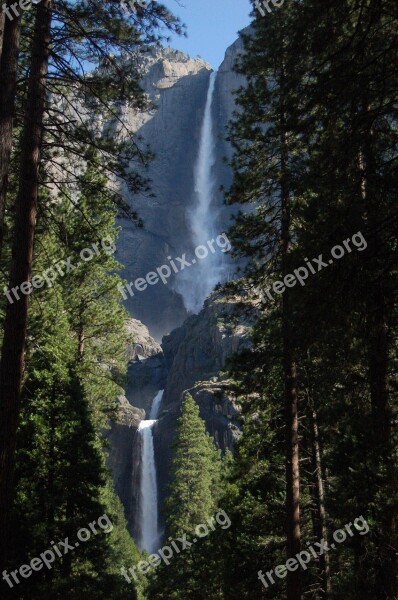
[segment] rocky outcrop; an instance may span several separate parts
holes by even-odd
[[[127,331],[131,334],[132,342],[127,349],[127,355],[130,359],[129,368],[133,370],[134,375],[129,377],[129,399],[123,396],[118,397],[118,419],[110,424],[110,428],[104,433],[108,441],[108,465],[112,473],[116,491],[123,503],[130,533],[136,536],[136,512],[138,504],[140,451],[140,441],[137,432],[140,421],[145,418],[150,402],[151,390],[158,390],[158,382],[155,378],[152,388],[146,389],[143,383],[143,377],[137,377],[141,365],[149,373],[156,372],[155,363],[164,361],[161,347],[149,334],[147,327],[137,320],[131,319],[126,324]],[[139,390],[142,385],[142,395],[135,397],[131,391],[131,385]],[[147,361],[151,363],[149,367],[145,367]],[[141,399],[145,397],[145,402]]]
[[[165,498],[170,477],[170,463],[177,419],[180,414],[182,399],[185,392],[190,392],[200,407],[200,415],[205,420],[207,429],[213,436],[218,447],[223,451],[227,449],[232,450],[240,431],[239,407],[230,383],[221,373],[229,356],[250,346],[250,321],[243,322],[236,317],[236,303],[213,296],[211,300],[206,301],[204,309],[197,315],[193,315],[179,328],[163,339],[162,345],[168,373],[162,405],[162,411],[155,433],[155,446],[156,452],[160,503]]]
[[[136,434],[139,423],[145,416],[144,410],[138,409],[132,406],[125,397],[119,397],[119,415],[117,421],[110,424],[110,428],[105,432],[105,436],[108,441],[108,458],[107,463],[111,471],[116,491],[124,506],[126,518],[128,523],[129,531],[134,535],[135,511],[135,507],[137,503],[137,495],[139,488],[139,483],[137,479],[139,459],[140,457],[139,449],[137,448],[138,438]]]
[[[141,360],[145,358],[158,355],[162,353],[162,349],[159,343],[150,335],[147,327],[137,319],[129,319],[126,323],[126,329],[133,342],[127,348],[127,361]]]
[[[224,159],[225,157],[229,159],[232,157],[232,149],[226,139],[228,123],[233,119],[233,114],[237,109],[235,101],[235,92],[245,84],[245,79],[236,73],[234,69],[235,64],[243,49],[243,41],[239,37],[226,51],[224,59],[218,70],[215,87],[214,106],[214,114],[217,132],[217,139],[216,163],[214,168],[216,177],[218,183],[228,189],[231,183],[232,178],[231,171]]]
[[[161,345],[150,335],[147,327],[139,321],[134,319],[130,319],[127,324],[127,329],[130,334],[133,341],[129,346],[127,350],[127,354],[129,362],[128,367],[128,381],[126,393],[127,398],[130,404],[144,410],[142,419],[149,413],[153,398],[159,390],[164,388],[167,376],[167,370]]]
[[[233,114],[237,109],[235,101],[235,92],[246,83],[244,77],[237,74],[234,69],[236,63],[240,55],[243,51],[243,40],[239,37],[226,51],[224,59],[219,68],[216,83],[216,102],[219,127],[219,130],[225,130],[229,121],[233,118]],[[229,157],[232,154],[230,145],[226,143],[223,147],[225,155]],[[243,31],[248,32],[248,29]]]
[[[128,366],[128,383],[126,395],[129,401],[134,405],[144,409],[146,414],[149,415],[152,401],[157,392],[165,387],[167,376],[167,369],[165,363],[164,355],[160,354],[159,355],[142,360],[131,362]]]
[[[217,446],[224,452],[228,449],[232,450],[236,441],[239,437],[241,424],[240,416],[241,412],[239,404],[232,390],[232,386],[230,381],[220,381],[215,377],[210,381],[204,382],[200,382],[188,390],[198,405],[200,410],[201,417],[205,420],[207,431],[212,435]]]
[[[249,323],[244,323],[236,317],[236,304],[220,298],[215,298],[205,302],[205,307],[199,314],[189,317],[182,326],[163,339],[162,345],[169,371],[167,379],[163,403],[166,406],[180,400],[182,392],[190,388],[198,381],[206,381],[219,374],[225,365],[228,357],[232,354],[239,351],[248,345],[248,329]]]

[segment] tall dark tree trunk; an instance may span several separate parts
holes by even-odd
[[[394,451],[391,436],[391,422],[392,418],[389,395],[388,361],[389,345],[389,328],[385,294],[383,288],[383,282],[375,282],[373,290],[369,290],[368,313],[368,340],[370,388],[372,407],[374,442],[373,446],[378,462],[378,487],[382,489],[382,495],[385,500],[383,511],[379,525],[378,558],[376,569],[376,596],[378,600],[393,600],[397,598],[397,550],[396,517],[397,507],[390,502],[395,493],[394,474],[395,468],[393,462]],[[370,252],[376,251],[378,241],[369,240]]]
[[[6,206],[6,199],[11,157],[13,124],[15,109],[15,100],[17,80],[18,62],[20,39],[20,18],[10,19],[0,12],[0,28],[2,19],[4,25],[2,51],[0,50],[0,165],[0,259],[2,254],[3,241],[4,237],[4,222]],[[13,0],[7,0],[7,6],[11,4]]]
[[[5,15],[3,11],[1,11],[0,14],[0,62],[1,60],[3,45],[3,39],[5,20]]]
[[[314,407],[311,414],[312,440],[312,460],[314,479],[314,484],[316,507],[316,517],[315,521],[316,525],[316,535],[319,540],[323,539],[328,540],[328,535],[326,519],[325,497],[325,493],[322,470],[322,456],[319,436],[318,415]],[[323,584],[322,588],[321,597],[324,600],[329,600],[332,590],[330,572],[330,564],[329,553],[325,552],[319,558],[319,568]]]
[[[292,358],[290,345],[287,339],[285,329],[284,342],[284,366],[285,388],[285,413],[286,435],[286,494],[287,528],[287,551],[288,557],[293,557],[300,552],[301,546],[300,513],[300,480],[299,457],[298,418],[298,403],[297,388],[296,365]],[[293,572],[288,571],[287,580],[287,600],[301,600],[301,574],[299,569]]]
[[[378,528],[378,557],[376,566],[376,587],[375,592],[377,600],[393,600],[397,598],[397,551],[396,517],[397,507],[390,501],[395,495],[396,468],[394,464],[394,452],[391,434],[392,415],[390,401],[388,366],[389,362],[389,306],[392,298],[388,296],[386,281],[392,274],[385,272],[385,259],[383,252],[385,245],[382,235],[382,227],[380,221],[385,216],[380,214],[380,195],[377,178],[377,164],[374,151],[374,135],[371,124],[365,134],[363,148],[360,158],[361,184],[362,197],[367,211],[368,237],[368,254],[372,268],[366,308],[367,312],[368,367],[373,421],[373,449],[378,465],[378,489],[385,501]],[[363,113],[367,116],[368,122],[373,123],[365,97],[362,107]]]
[[[26,113],[21,149],[21,163],[19,179],[19,186],[16,202],[15,226],[9,287],[20,286],[31,279],[34,237],[36,224],[40,156],[42,143],[51,30],[51,0],[42,0],[38,5],[32,49]],[[20,394],[24,369],[24,359],[28,314],[28,296],[20,293],[20,299],[7,304],[0,367],[0,522],[2,535],[0,545],[0,570],[7,561],[7,545],[13,499],[16,438],[20,407]]]
[[[361,191],[368,231],[368,262],[369,266],[368,289],[366,307],[368,370],[373,422],[372,433],[372,444],[376,467],[374,475],[376,483],[374,500],[384,508],[378,511],[378,521],[375,532],[377,551],[378,556],[375,562],[375,577],[376,583],[374,593],[376,600],[395,600],[398,596],[397,580],[398,576],[397,562],[398,548],[396,528],[397,507],[395,502],[397,481],[394,446],[391,429],[392,415],[389,382],[389,353],[391,346],[390,332],[391,320],[391,307],[395,301],[395,295],[392,289],[393,267],[389,266],[388,246],[383,233],[382,221],[386,219],[390,206],[385,204],[380,178],[380,164],[385,160],[385,156],[381,157],[378,149],[379,133],[375,125],[377,121],[376,114],[380,101],[380,95],[375,96],[375,83],[371,84],[369,78],[369,84],[361,88],[360,115],[363,123],[361,133],[362,138],[359,165],[361,180]],[[390,63],[386,53],[383,63],[381,75],[386,86],[383,90],[383,102],[387,88],[393,98],[396,93],[396,77],[391,78]],[[375,30],[381,27],[383,20],[383,10],[381,1],[369,5]],[[366,45],[362,49],[362,60],[367,67],[373,59],[373,54],[369,57]],[[396,204],[391,196],[391,207],[394,213]],[[365,25],[361,25],[361,35],[365,29]]]
[[[299,452],[297,375],[292,344],[292,319],[289,289],[285,289],[282,301],[282,330],[283,352],[283,366],[285,386],[285,415],[286,437],[286,516],[287,554],[290,559],[300,552],[301,546],[300,513],[300,479]],[[288,169],[288,151],[285,131],[286,127],[284,111],[282,106],[281,131],[281,227],[282,273],[283,277],[289,273],[289,261],[291,225],[290,195]],[[287,572],[287,600],[301,600],[301,574],[299,569]],[[282,81],[285,76],[282,72]]]

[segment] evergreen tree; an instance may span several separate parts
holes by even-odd
[[[139,73],[111,55],[111,50],[131,56],[145,42],[155,42],[160,38],[155,29],[164,24],[173,30],[179,30],[179,25],[164,7],[154,2],[146,9],[125,14],[122,3],[107,2],[101,4],[80,2],[71,4],[61,1],[54,19],[55,8],[50,0],[43,0],[34,8],[35,18],[28,46],[29,71],[24,110],[25,115],[20,144],[20,164],[15,206],[9,288],[31,284],[41,168],[44,162],[42,152],[45,139],[51,147],[50,156],[53,165],[59,150],[65,151],[72,139],[70,150],[80,157],[75,145],[85,139],[90,144],[101,148],[102,164],[115,175],[123,177],[131,190],[136,191],[144,186],[142,177],[126,172],[130,160],[148,158],[137,147],[136,142],[122,142],[122,149],[115,150],[115,143],[107,136],[97,134],[80,102],[78,112],[79,126],[71,125],[75,120],[64,114],[59,120],[59,111],[48,104],[48,94],[54,90],[62,98],[69,98],[69,107],[76,101],[76,91],[104,116],[118,120],[116,105],[128,97],[136,107],[144,107],[145,101],[138,84]],[[23,380],[28,320],[28,297],[24,295],[19,303],[6,303],[0,364],[0,518],[1,528],[7,532],[13,500],[16,438],[20,407],[20,396]],[[0,97],[0,143],[4,149],[0,157],[0,226],[3,235],[4,214],[7,188],[4,184],[9,176],[12,138],[12,117],[15,111],[15,86],[19,45],[19,18],[12,25],[8,22],[10,52],[4,52],[0,70],[7,75],[5,91]],[[88,77],[79,69],[87,61],[102,67]],[[7,545],[2,538],[0,542],[0,564],[6,564]],[[76,115],[76,103],[72,111]]]
[[[253,209],[239,214],[232,234],[238,253],[252,257],[245,270],[243,288],[251,287],[255,297],[259,298],[265,321],[259,320],[256,331],[260,334],[263,322],[273,318],[273,327],[278,329],[281,342],[279,349],[284,384],[282,394],[284,406],[285,432],[286,498],[286,544],[287,558],[296,555],[301,549],[300,496],[299,426],[297,362],[298,358],[295,325],[294,291],[282,283],[294,270],[297,223],[297,214],[301,199],[297,191],[297,181],[301,170],[303,146],[299,136],[293,135],[291,129],[291,115],[289,111],[290,91],[296,80],[296,74],[291,62],[289,41],[295,18],[295,6],[286,6],[269,20],[259,16],[254,22],[251,34],[244,36],[245,51],[237,70],[248,78],[247,86],[237,95],[237,103],[243,109],[236,117],[230,128],[230,139],[236,151],[232,163],[236,175],[228,196],[231,203],[254,204]],[[287,573],[287,600],[301,600],[301,572],[297,570]],[[265,344],[270,330],[266,325],[261,340]]]
[[[363,513],[375,529],[369,536],[350,539],[339,552],[310,566],[303,577],[303,591],[325,598],[390,598],[396,597],[396,468],[396,433],[393,427],[392,386],[393,358],[396,345],[396,270],[394,256],[397,212],[393,197],[395,192],[397,139],[393,99],[397,94],[396,71],[389,66],[396,63],[396,9],[391,3],[333,2],[321,6],[316,1],[293,3],[266,19],[257,17],[245,39],[245,51],[238,70],[248,78],[248,86],[237,95],[241,110],[233,121],[230,138],[237,152],[233,161],[235,179],[228,199],[248,205],[249,209],[238,216],[231,233],[237,253],[249,258],[243,277],[229,288],[242,290],[258,308],[251,352],[238,357],[232,369],[246,395],[256,389],[261,400],[250,405],[246,414],[267,428],[246,458],[246,472],[273,454],[282,429],[279,396],[284,375],[279,367],[287,338],[297,365],[297,388],[303,424],[299,440],[301,455],[301,533],[304,540],[325,535]],[[259,503],[245,506],[246,523],[238,527],[237,565],[246,557],[246,579],[237,590],[240,597],[253,588],[260,597],[285,598],[282,582],[266,590],[257,589],[251,559],[256,551],[254,518],[270,514],[271,544],[266,544],[273,565],[283,562],[273,551],[281,538],[275,523],[292,520],[273,504],[274,493],[280,499],[279,480],[272,485],[260,487]],[[337,244],[361,231],[368,242],[358,252],[350,250],[342,260],[309,277],[305,285],[283,290],[283,300],[268,297],[273,283],[323,253],[324,259]],[[246,417],[244,432],[237,456],[237,469],[243,460],[242,451],[255,443],[255,430]],[[238,470],[234,479],[242,496],[251,485]],[[299,584],[287,589],[288,597],[302,598]],[[289,189],[289,203],[280,203],[282,189]],[[288,236],[279,234],[285,230],[290,218]],[[280,334],[288,324],[287,337]],[[288,153],[281,154],[284,142]],[[234,590],[223,592],[234,597]]]
[[[73,335],[75,339],[75,349],[78,362],[78,371],[89,399],[97,415],[107,418],[113,415],[116,407],[116,396],[121,393],[125,383],[126,361],[126,350],[129,339],[125,331],[125,323],[128,317],[118,290],[121,280],[117,272],[121,267],[115,257],[118,230],[115,225],[117,211],[112,196],[106,188],[106,178],[95,170],[95,152],[88,150],[86,168],[81,174],[75,206],[71,206],[67,197],[61,192],[60,200],[52,205],[43,217],[50,222],[55,222],[55,234],[60,243],[59,257],[70,258],[74,268],[62,281],[66,306]],[[101,426],[107,426],[105,420]]]
[[[150,597],[156,600],[183,600],[194,597],[205,598],[218,579],[209,582],[207,569],[206,586],[203,582],[204,564],[208,562],[207,552],[212,548],[207,537],[213,529],[207,520],[214,518],[218,503],[218,495],[221,473],[220,457],[212,439],[206,431],[205,424],[199,415],[199,408],[190,394],[186,394],[183,401],[181,415],[178,421],[174,445],[174,454],[171,467],[172,477],[170,485],[170,493],[166,501],[166,539],[180,538],[185,535],[191,545],[176,556],[168,567],[163,562],[157,569],[153,577],[149,590]],[[196,527],[202,524],[208,530],[205,537],[205,529],[196,532]],[[214,560],[214,566],[218,561]]]
[[[121,393],[128,336],[124,331],[127,315],[122,307],[117,287],[121,280],[117,274],[118,264],[114,257],[117,230],[115,226],[116,210],[110,199],[103,192],[103,178],[96,176],[89,165],[82,175],[81,193],[78,197],[79,209],[72,213],[69,202],[62,197],[52,202],[48,201],[46,211],[42,211],[36,246],[35,265],[39,276],[51,264],[56,276],[51,286],[43,287],[33,293],[27,362],[27,375],[23,390],[23,405],[18,444],[17,498],[13,522],[18,532],[9,565],[21,564],[51,547],[51,541],[75,539],[78,530],[106,514],[115,526],[110,535],[102,532],[57,562],[50,571],[44,570],[31,579],[22,582],[17,590],[3,589],[11,597],[26,587],[30,597],[77,598],[83,593],[92,598],[142,597],[142,585],[130,586],[120,575],[121,566],[135,560],[139,562],[139,553],[128,534],[120,503],[115,497],[105,463],[105,450],[101,430],[115,413],[117,394]],[[68,273],[63,262],[69,257],[75,269]],[[56,270],[56,264],[64,266],[63,276]],[[81,250],[90,249],[90,253],[81,254]],[[97,252],[92,246],[97,243]]]
[[[212,516],[217,505],[217,501],[213,493],[216,487],[219,468],[219,458],[212,439],[206,431],[204,422],[199,415],[199,408],[190,394],[186,394],[182,406],[182,412],[178,422],[174,446],[175,451],[172,461],[171,470],[172,476],[169,495],[166,501],[167,521],[166,533],[170,536],[176,536],[186,533],[192,533],[196,526],[204,522]]]

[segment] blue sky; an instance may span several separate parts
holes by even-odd
[[[174,36],[170,44],[174,48],[181,50],[193,57],[199,55],[210,63],[216,70],[223,60],[225,51],[237,38],[237,32],[249,24],[250,0],[160,0],[168,8],[187,25],[188,38]]]

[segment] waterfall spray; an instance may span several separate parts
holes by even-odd
[[[209,213],[214,191],[214,182],[211,171],[215,161],[215,143],[213,133],[212,106],[216,76],[216,72],[211,72],[203,121],[202,125],[198,158],[195,168],[195,192],[197,195],[197,202],[190,214],[190,222],[193,239],[195,246],[210,238],[212,233],[212,219]]]
[[[213,71],[210,76],[204,113],[201,129],[198,155],[194,170],[194,204],[188,211],[188,216],[194,248],[196,248],[217,236],[214,225],[217,217],[217,211],[214,205],[215,183],[212,172],[215,162],[215,139],[213,128],[212,107],[217,73]],[[202,262],[198,261],[194,268],[182,272],[176,283],[176,289],[183,297],[185,306],[189,312],[195,313],[200,310],[205,299],[210,293],[217,283],[225,279],[223,272],[223,262],[226,256],[218,253],[210,254]]]
[[[150,419],[155,421],[158,417],[160,406],[163,396],[164,390],[160,390],[156,395],[154,399],[153,400],[151,409],[150,414]]]

